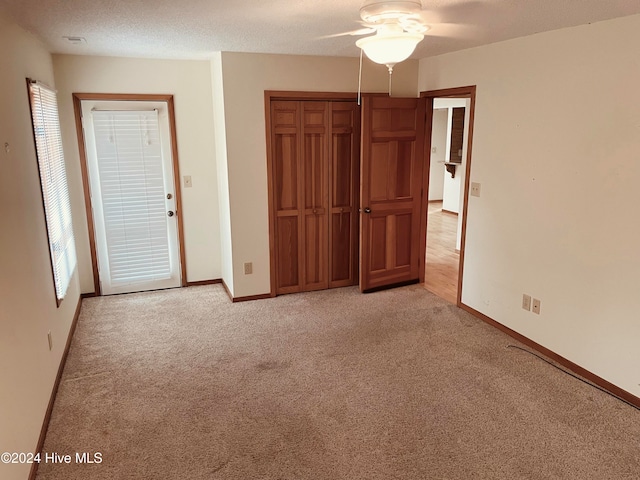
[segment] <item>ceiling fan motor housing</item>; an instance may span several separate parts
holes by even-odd
[[[409,16],[419,14],[422,8],[421,0],[366,0],[360,10],[361,17],[365,22],[374,24],[381,23],[391,20],[397,20]]]

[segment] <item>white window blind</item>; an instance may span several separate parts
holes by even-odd
[[[105,227],[110,283],[114,285],[139,283],[170,278],[172,274],[170,248],[167,232],[167,211],[165,195],[165,181],[157,111],[93,111],[92,116],[96,146],[100,191]]]
[[[56,92],[39,83],[28,80],[33,127],[43,198],[54,280],[57,300],[62,300],[66,293],[77,262],[73,232],[70,201],[67,184],[64,158],[61,139]]]

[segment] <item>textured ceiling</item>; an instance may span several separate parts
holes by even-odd
[[[13,18],[18,24],[42,38],[50,46],[52,53],[195,59],[208,57],[215,51],[250,52],[313,55],[357,56],[359,52],[353,36],[326,37],[360,28],[358,23],[361,0],[0,0],[0,9]],[[421,58],[546,31],[640,13],[640,0],[423,0],[426,18],[432,28],[414,54],[413,58]],[[63,36],[80,36],[86,38],[87,44],[73,45],[64,40]]]

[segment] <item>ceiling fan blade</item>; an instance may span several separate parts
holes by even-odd
[[[435,24],[425,33],[425,37],[432,37],[447,38],[460,39],[460,40],[472,38],[474,34],[474,25],[469,25],[454,23],[441,23],[439,24]]]
[[[356,30],[334,34],[326,35],[319,38],[323,39],[328,38],[335,38],[345,36],[355,36],[366,35],[371,34],[376,32],[376,28],[368,27]]]
[[[377,29],[373,27],[366,27],[361,29],[350,32],[349,31],[349,35],[355,36],[366,35],[376,33]]]

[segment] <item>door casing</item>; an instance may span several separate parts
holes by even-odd
[[[433,102],[435,98],[470,98],[469,121],[464,186],[464,202],[462,214],[462,225],[457,294],[457,306],[462,306],[462,292],[466,237],[468,207],[472,153],[476,91],[476,85],[420,92],[420,97],[427,100],[426,111],[425,154],[425,164],[424,168],[425,176],[425,193],[423,197],[422,214],[424,221],[424,227],[421,227],[421,251],[426,253],[426,237],[428,202],[428,189],[430,164],[431,134],[433,118]],[[426,254],[420,266],[420,281],[424,283],[425,277]]]

